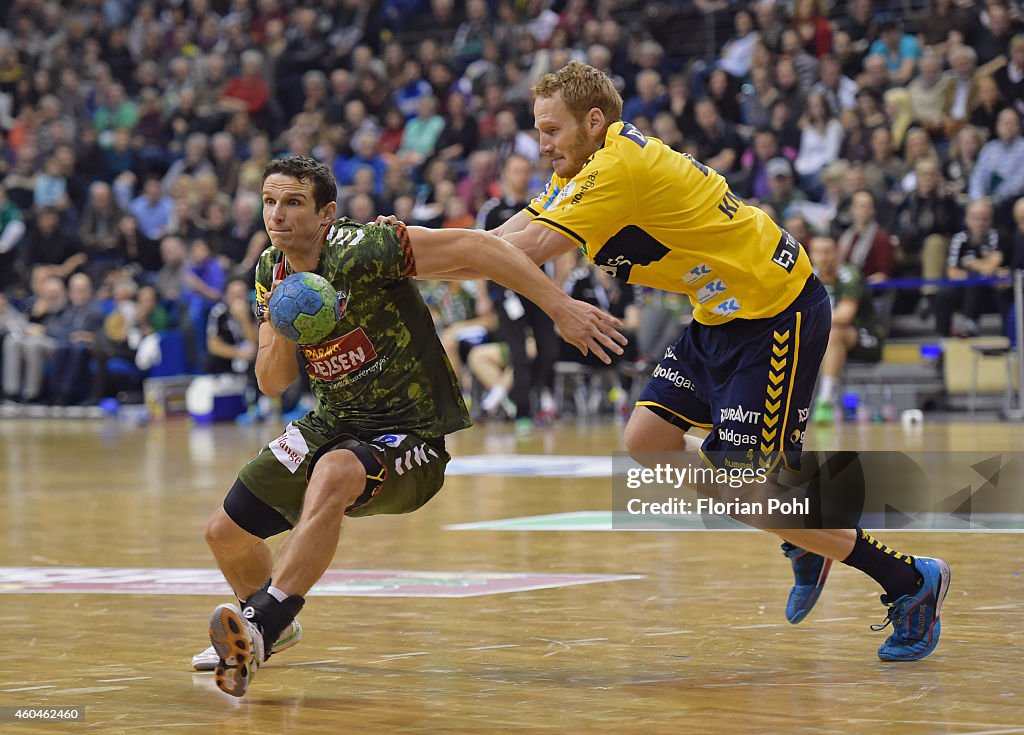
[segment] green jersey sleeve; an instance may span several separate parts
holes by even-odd
[[[326,264],[333,272],[326,276],[333,281],[339,278],[348,282],[358,282],[364,284],[377,283],[384,286],[415,276],[415,262],[408,232],[404,224],[386,225],[360,225],[342,217],[328,234],[324,253],[332,255],[332,263]],[[389,230],[393,233],[394,237],[382,237]]]
[[[257,318],[261,323],[267,318],[268,304],[267,306],[268,295],[274,279],[273,274],[278,257],[281,253],[271,246],[265,250],[258,259],[255,275],[255,289],[256,297],[255,310]]]

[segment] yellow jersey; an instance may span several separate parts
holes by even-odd
[[[694,307],[694,318],[705,325],[721,324],[736,318],[753,319],[776,316],[795,300],[813,270],[802,246],[760,209],[746,204],[731,192],[723,176],[689,156],[675,151],[658,139],[646,137],[630,123],[616,122],[608,128],[604,146],[595,153],[573,179],[553,175],[544,192],[526,207],[534,221],[566,235],[579,244],[589,258],[609,274],[637,284],[687,295]]]

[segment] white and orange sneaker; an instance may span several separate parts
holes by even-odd
[[[271,648],[271,655],[280,653],[296,645],[302,640],[303,630],[299,622],[296,618],[286,627],[277,641]],[[197,671],[213,671],[220,659],[213,645],[192,657],[191,662],[193,669]]]
[[[244,696],[259,667],[265,659],[264,642],[262,633],[251,621],[245,618],[237,605],[228,603],[217,606],[211,616],[209,626],[210,641],[218,657],[214,670],[215,683],[222,692],[237,697]]]

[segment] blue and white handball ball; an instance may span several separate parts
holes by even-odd
[[[299,272],[288,276],[273,290],[268,304],[270,321],[277,330],[288,339],[303,345],[318,344],[327,338],[334,330],[339,316],[337,291],[330,282],[318,274],[307,272]]]

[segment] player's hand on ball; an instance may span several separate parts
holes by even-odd
[[[266,317],[266,321],[280,338],[287,340],[288,338],[275,328],[273,320],[270,317],[270,312],[269,308],[270,300],[276,288],[281,284],[283,279],[274,279],[265,297],[265,303],[267,304]]]
[[[591,352],[607,365],[613,361],[608,352],[618,355],[623,354],[623,346],[629,340],[619,331],[624,324],[618,319],[606,313],[597,307],[581,301],[570,299],[560,310],[555,322],[564,340],[578,349],[584,356]]]

